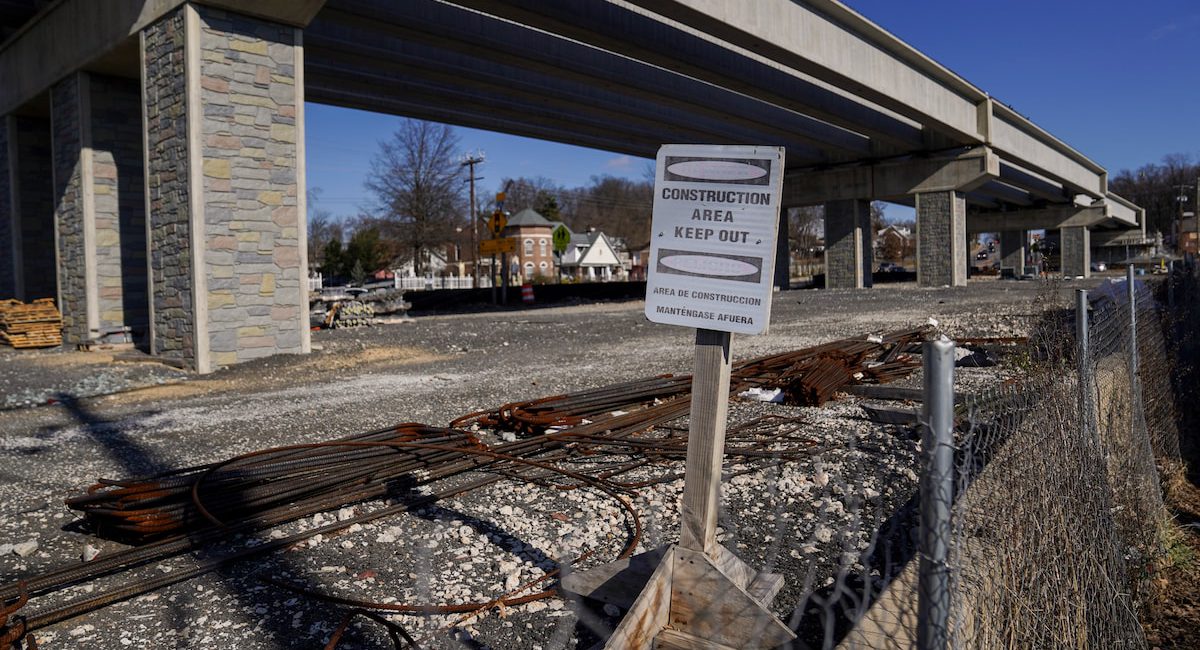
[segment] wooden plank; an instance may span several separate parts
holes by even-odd
[[[759,573],[722,545],[716,545],[712,552],[707,554],[717,569],[734,584],[740,588],[745,589],[754,581]]]
[[[604,647],[611,650],[651,650],[656,636],[666,627],[671,607],[672,579],[676,549],[672,546],[665,554],[644,588]]]
[[[663,546],[625,559],[612,562],[584,571],[572,571],[564,575],[561,581],[561,586],[565,591],[605,603],[610,603],[627,610],[631,608],[653,574],[661,564],[670,547]]]
[[[908,401],[920,402],[924,398],[921,388],[911,388],[870,384],[852,385],[845,390],[850,393],[857,396],[883,400]]]
[[[923,402],[922,388],[913,388],[873,384],[859,384],[846,387],[846,391],[856,396],[881,400],[902,401]],[[956,404],[964,398],[963,393],[955,392],[955,398]]]
[[[738,648],[772,648],[792,640],[796,635],[745,591],[720,572],[705,553],[676,547],[672,583],[669,627],[701,639]]]
[[[730,646],[719,644],[668,628],[662,631],[655,640],[654,650],[737,650]]]
[[[763,572],[759,572],[752,583],[747,588],[747,593],[761,605],[765,607],[769,606],[784,585],[784,578],[782,574]]]
[[[716,535],[720,480],[724,448],[730,377],[730,333],[704,329],[697,330],[684,492],[680,517],[681,527],[679,544],[681,548],[709,552],[716,546]]]
[[[883,424],[908,425],[916,424],[918,420],[918,413],[914,407],[890,406],[883,405],[861,404],[860,406],[872,422]]]

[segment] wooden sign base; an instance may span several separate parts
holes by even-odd
[[[782,575],[755,571],[730,551],[719,545],[714,547],[714,556],[671,544],[621,561],[564,576],[562,586],[567,591],[628,610],[623,620],[603,647],[609,649],[671,649],[675,648],[732,649],[774,648],[795,638],[790,629],[767,609],[783,584]]]
[[[730,333],[701,329],[696,331],[696,350],[685,479],[681,513],[680,543],[582,572],[565,575],[561,581],[565,590],[629,610],[604,647],[616,650],[686,649],[690,648],[740,650],[773,648],[796,638],[789,628],[766,608],[784,584],[781,575],[755,571],[715,540],[730,377]]]

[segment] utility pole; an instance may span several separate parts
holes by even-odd
[[[1183,238],[1183,232],[1184,220],[1186,217],[1184,208],[1189,199],[1186,191],[1190,189],[1198,189],[1200,192],[1200,180],[1196,186],[1183,184],[1175,185],[1174,188],[1177,193],[1175,200],[1179,205],[1177,216],[1178,221],[1173,230],[1174,243],[1176,254],[1184,253]],[[1197,210],[1200,206],[1194,205],[1192,211],[1193,217],[1200,221],[1200,216],[1197,215]],[[1200,201],[1200,195],[1196,198]]]
[[[473,280],[472,287],[478,288],[480,279],[479,266],[478,219],[475,192],[475,165],[485,162],[485,155],[481,150],[473,154],[464,154],[461,166],[467,166],[469,170],[470,204],[469,209],[470,213],[473,271]]]

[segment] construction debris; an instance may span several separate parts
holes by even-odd
[[[62,342],[62,319],[51,298],[42,298],[26,304],[14,299],[0,301],[0,340],[15,348],[23,349],[60,346]]]
[[[334,302],[330,305],[325,315],[324,327],[328,329],[356,327],[371,326],[374,316],[374,309],[372,305],[356,300]]]
[[[508,479],[559,491],[583,488],[609,495],[625,514],[629,535],[617,557],[629,557],[642,537],[639,515],[628,502],[636,490],[675,480],[687,450],[686,431],[668,423],[689,415],[691,377],[661,376],[509,405],[464,416],[444,427],[410,423],[330,441],[286,446],[247,453],[218,462],[135,479],[104,479],[67,501],[100,534],[136,544],[133,548],[103,554],[0,587],[0,603],[14,603],[0,616],[0,642],[13,642],[42,627],[203,574],[253,556],[293,547],[299,542],[402,513]],[[850,339],[748,361],[735,367],[730,385],[731,395],[754,388],[790,391],[806,402],[822,402],[849,385],[865,382],[884,382],[908,375],[919,366],[910,354],[932,331],[927,327],[871,339]],[[795,461],[814,453],[819,442],[798,431],[803,419],[770,415],[729,428],[725,454],[740,467],[732,477]],[[283,581],[268,580],[277,586],[365,611],[474,614],[487,608],[513,606],[557,594],[554,572],[526,585],[506,585],[505,594],[487,602],[440,604],[414,603],[372,603],[327,595]],[[192,566],[132,577],[123,585],[65,602],[44,597],[99,578],[148,566],[204,548],[206,552]],[[282,524],[325,513],[319,525],[289,535],[278,529]],[[491,447],[482,441],[483,428],[526,435]],[[228,539],[266,529],[275,529],[252,544],[228,549]],[[12,616],[30,597],[42,608],[23,617]],[[382,499],[393,505],[371,508],[365,504]],[[624,476],[639,469],[637,481]]]

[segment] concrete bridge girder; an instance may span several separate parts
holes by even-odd
[[[916,158],[816,171],[798,170],[786,173],[782,202],[785,207],[817,204],[829,201],[867,198],[883,200],[900,199],[923,192],[950,190],[968,192],[978,188],[999,176],[999,158],[987,148],[979,148],[958,155],[936,158]]]
[[[1053,230],[1072,227],[1082,227],[1093,228],[1110,219],[1104,205],[1087,207],[1073,206],[1050,207],[1000,212],[970,212],[967,216],[967,229],[969,233],[1013,231],[1014,230],[1037,230],[1046,229]]]
[[[379,7],[369,2],[342,2],[323,13],[310,28],[316,37],[310,44],[309,60],[317,61],[343,47],[339,42],[350,32],[365,42],[403,53],[408,42],[424,45],[427,50],[467,57],[485,66],[501,64],[521,72],[514,78],[547,80],[540,92],[552,94],[561,81],[583,84],[715,119],[724,119],[761,130],[770,129],[831,152],[830,160],[851,160],[872,151],[870,141],[865,137],[802,114],[771,105],[645,63],[503,21],[487,19],[474,12],[444,3],[422,0]],[[443,66],[441,53],[423,65]],[[314,99],[323,95],[321,86],[311,89]]]
[[[1019,163],[1060,180],[1093,198],[1103,198],[1107,190],[1107,176],[1104,169],[1000,102],[840,3],[829,0],[761,0],[749,11],[746,5],[715,0],[627,0],[637,6],[752,51],[764,54],[774,61],[838,87],[923,125],[927,131],[944,132],[952,141],[967,145],[986,144]]]
[[[479,105],[482,114],[495,113],[498,108],[510,108],[514,115],[526,114],[531,118],[536,117],[532,110],[552,111],[564,125],[553,139],[572,144],[579,131],[571,126],[575,119],[599,124],[610,134],[626,134],[638,139],[647,132],[653,135],[650,140],[660,145],[662,141],[708,143],[773,141],[786,146],[789,157],[804,160],[824,157],[824,152],[801,140],[792,139],[789,134],[765,134],[738,121],[719,122],[639,99],[626,98],[602,89],[576,83],[560,82],[559,90],[551,94],[542,93],[543,87],[522,81],[516,76],[474,68],[444,71],[408,65],[395,61],[383,63],[366,55],[326,53],[322,60],[307,63],[309,90],[325,101],[332,101],[327,89],[352,84],[367,95],[410,97],[416,92],[431,96],[431,102],[453,101]],[[357,68],[352,65],[356,60],[366,64]],[[656,146],[646,150],[652,156]],[[339,65],[329,65],[335,59]]]
[[[866,135],[894,152],[930,149],[951,144],[926,134],[919,126],[888,111],[879,109],[834,89],[829,85],[813,81],[778,65],[769,65],[749,55],[749,50],[733,50],[702,31],[684,29],[658,16],[609,1],[569,0],[549,4],[533,0],[455,0],[454,4],[563,36],[600,49],[638,60],[812,116],[828,123]]]

